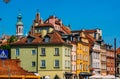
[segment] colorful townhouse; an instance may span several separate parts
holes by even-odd
[[[50,79],[57,79],[55,78],[62,79],[69,79],[72,77],[71,68],[71,50],[72,46],[70,41],[63,35],[65,34],[69,34],[71,33],[70,29],[62,24],[62,21],[57,18],[53,16],[49,17],[44,23],[42,20],[39,13],[36,14],[36,18],[34,21],[28,36],[26,37],[21,38],[20,40],[15,42],[11,44],[11,59],[20,59],[21,62],[21,66],[26,70],[30,72],[35,72],[39,74],[43,79],[45,78]]]
[[[92,73],[95,75],[100,75],[101,61],[99,60],[101,60],[100,56],[101,58],[100,54],[101,56],[100,51],[100,43],[96,41],[93,46],[92,48],[91,57],[91,68],[93,69]]]
[[[73,75],[73,79],[76,79],[77,78],[76,73],[76,56],[77,50],[77,46],[75,41],[70,42],[72,43],[72,47],[71,58],[71,64],[72,68],[71,66],[71,72]]]
[[[110,75],[115,75],[115,61],[114,50],[113,50],[111,45],[108,44],[106,48],[107,49],[107,53],[106,57],[107,59],[105,60],[107,60],[106,64],[107,68],[107,74]]]
[[[90,70],[93,76],[94,75],[100,75],[101,67],[101,55],[100,50],[101,50],[100,46],[101,46],[102,35],[102,31],[99,29],[94,29],[92,30],[85,30],[85,32],[90,44]]]
[[[120,46],[118,49],[117,47],[116,55],[117,59],[115,60],[117,61],[116,64],[117,65],[116,70],[117,70],[116,73],[117,71],[117,76],[120,77]]]
[[[108,75],[107,74],[107,65],[106,67],[107,61],[107,55],[106,57],[107,54],[106,49],[106,45],[103,41],[101,44],[100,50],[101,48],[100,52],[101,54],[101,70],[100,74],[104,76]]]
[[[85,34],[84,31],[72,31],[73,34],[76,34],[77,40],[76,38],[77,44],[76,50],[77,48],[76,57],[76,72],[77,78],[82,79],[89,79],[87,78],[91,75],[90,72],[89,65],[90,67],[90,63],[89,59],[90,61],[89,50],[89,43],[88,39],[87,39]]]

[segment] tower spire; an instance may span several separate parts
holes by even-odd
[[[40,19],[40,17],[39,8],[38,10],[37,8],[36,20],[38,23]]]
[[[16,35],[18,36],[22,36],[23,34],[23,29],[22,16],[20,11],[20,9],[17,17],[16,30]]]

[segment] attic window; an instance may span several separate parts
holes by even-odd
[[[50,42],[50,38],[49,37],[45,37],[45,42]]]
[[[31,43],[33,40],[33,38],[28,38],[27,43]]]

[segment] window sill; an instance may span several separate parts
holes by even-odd
[[[59,55],[53,55],[56,56],[61,56]]]
[[[43,69],[47,67],[41,67],[39,68],[43,68]]]
[[[61,68],[59,67],[53,67],[56,68]]]
[[[39,55],[42,56],[47,56],[45,55]]]

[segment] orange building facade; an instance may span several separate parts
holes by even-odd
[[[108,45],[107,46],[107,53],[106,57],[107,63],[106,61],[107,70],[107,74],[110,75],[114,75],[115,73],[115,69],[113,68],[115,68],[114,55],[114,50],[110,48],[112,47]]]

